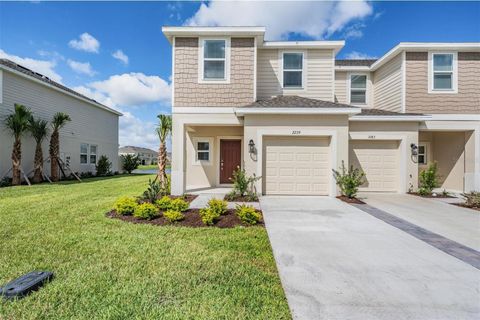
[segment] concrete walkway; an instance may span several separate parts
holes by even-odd
[[[471,248],[480,251],[480,212],[446,203],[442,200],[423,198],[417,196],[401,194],[370,194],[366,193],[360,195],[361,199],[370,205],[433,232]]]
[[[209,200],[214,198],[219,199],[223,199],[227,193],[231,191],[231,188],[210,188],[208,189],[189,192],[186,193],[195,194],[199,196],[193,200],[190,204],[190,208],[205,208],[207,205]],[[237,204],[242,204],[242,202],[228,202],[228,209],[234,209]],[[259,202],[249,202],[244,204],[250,205],[256,208],[256,209],[260,209],[260,206]]]
[[[331,198],[321,197],[262,197],[261,203],[269,236],[281,278],[294,319],[465,319],[478,319],[480,315],[480,271],[471,266],[388,224],[354,207]]]

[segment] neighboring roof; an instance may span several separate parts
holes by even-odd
[[[335,61],[335,66],[370,66],[378,59],[338,59],[336,60]]]
[[[413,116],[422,116],[425,114],[417,113],[402,113],[396,112],[380,109],[370,109],[364,108],[366,109],[362,109],[361,113],[357,114],[357,116],[376,116],[374,115],[381,116],[404,116],[408,115]]]
[[[56,82],[45,76],[7,59],[0,59],[0,68],[17,72],[39,81],[45,84],[53,87],[58,90],[58,89],[68,94],[80,99],[85,102],[91,103],[91,104],[118,115],[122,115],[121,113],[96,101],[96,100],[89,98],[61,84]]]
[[[139,153],[137,152],[150,153],[157,154],[157,152],[151,149],[147,148],[132,146],[125,146],[119,148],[119,153]]]
[[[366,108],[362,109],[361,113],[356,114],[349,120],[358,121],[422,121],[431,119],[431,116],[419,113],[402,113],[396,112],[380,109],[370,109]]]
[[[245,108],[351,108],[358,109],[360,108],[349,105],[320,100],[307,98],[293,95],[289,96],[285,96],[277,96],[270,99],[264,100],[259,100],[249,105],[245,106]]]

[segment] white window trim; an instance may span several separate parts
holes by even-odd
[[[211,166],[213,162],[212,160],[213,154],[213,141],[214,141],[213,137],[195,137],[192,139],[193,143],[194,154],[193,157],[193,165]],[[209,148],[208,152],[209,156],[209,160],[208,161],[204,160],[198,160],[197,158],[198,154],[198,150],[197,150],[199,141],[200,142],[205,142],[209,143]],[[203,151],[201,152],[207,152],[205,151],[201,150]]]
[[[348,73],[347,80],[347,104],[357,106],[365,107],[370,105],[369,96],[370,92],[369,91],[370,73],[363,72],[351,72],[353,73]],[[366,76],[365,98],[365,103],[358,103],[352,104],[351,101],[351,78],[354,76]]]
[[[305,91],[307,86],[306,79],[308,78],[306,77],[307,71],[306,65],[307,59],[307,51],[291,50],[280,50],[279,53],[280,71],[279,78],[281,87],[283,90],[292,91]],[[284,71],[284,54],[286,53],[295,53],[302,54],[302,86],[300,87],[284,87],[284,75],[283,77]],[[296,70],[287,70],[290,71],[300,71],[300,69]]]
[[[89,165],[89,152],[90,144],[86,143],[80,143],[80,155],[79,159],[80,165],[86,166],[84,165]],[[82,163],[81,161],[81,157],[82,155],[86,155],[87,156],[86,163]],[[82,153],[82,145],[86,145],[87,147],[87,151],[86,153]]]
[[[427,166],[429,162],[429,158],[430,144],[429,142],[419,142],[418,146],[420,149],[420,146],[424,147],[424,154],[423,152],[425,162],[421,163],[418,160],[418,165],[421,166]],[[420,154],[419,150],[418,152],[417,156],[417,160]]]
[[[88,164],[93,165],[91,164],[95,165],[98,161],[98,145],[94,144],[89,144],[88,152],[89,150],[88,159]],[[95,160],[96,160],[95,163],[92,163],[91,161],[91,157],[92,155],[95,155]],[[91,152],[91,148],[93,145],[96,149],[96,150],[95,154],[94,154]]]
[[[198,83],[205,84],[230,84],[230,76],[231,54],[231,37],[199,37],[198,52]],[[204,43],[208,40],[225,40],[225,79],[204,79]]]
[[[454,94],[458,93],[458,52],[454,51],[430,51],[428,54],[428,93],[433,94]],[[452,89],[434,89],[434,82],[433,75],[434,77],[433,66],[434,61],[433,56],[437,54],[453,54],[452,77]]]

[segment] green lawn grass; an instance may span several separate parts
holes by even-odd
[[[273,258],[266,231],[262,227],[239,228],[235,229],[159,227],[148,225],[136,225],[104,217],[116,198],[122,195],[140,195],[151,175],[114,177],[86,179],[83,183],[65,182],[54,185],[44,184],[0,189],[0,283],[4,283],[29,271],[41,269],[55,271],[55,279],[37,292],[19,301],[0,301],[0,319],[288,319],[290,315]]]
[[[155,165],[138,165],[140,166],[136,169],[139,170],[154,170],[158,169],[158,165],[154,164]],[[166,168],[169,169],[170,169],[170,165],[167,165]]]

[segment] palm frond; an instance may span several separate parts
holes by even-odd
[[[43,139],[47,136],[48,132],[48,121],[41,119],[36,119],[32,117],[29,122],[29,124],[28,128],[30,132],[30,133],[37,143],[41,143]]]
[[[58,130],[64,126],[67,122],[71,121],[71,119],[69,115],[65,113],[62,112],[58,112],[54,114],[52,121],[52,126],[54,130],[54,131]]]
[[[4,124],[6,128],[10,131],[12,135],[16,137],[20,137],[28,128],[29,122],[32,117],[32,113],[30,109],[24,106],[19,104],[14,104],[14,112],[7,116],[4,120]]]
[[[172,119],[171,115],[167,115],[161,114],[157,116],[159,119],[159,124],[157,128],[156,127],[156,131],[159,137],[160,141],[164,143],[169,135],[171,134],[172,130]]]

